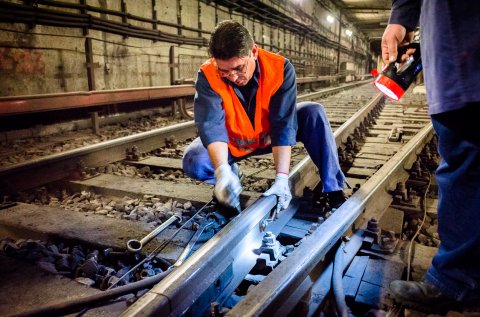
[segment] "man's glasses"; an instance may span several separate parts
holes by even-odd
[[[237,75],[237,76],[242,75],[243,75],[247,72],[248,64],[250,60],[251,54],[249,54],[247,61],[243,64],[236,67],[229,71],[220,69],[219,69],[217,65],[217,69],[221,77],[227,77]]]

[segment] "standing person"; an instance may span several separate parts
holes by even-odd
[[[323,107],[319,103],[303,102],[296,105],[296,79],[293,66],[286,58],[259,48],[246,28],[237,22],[228,20],[219,23],[213,31],[209,44],[210,59],[201,66],[196,79],[196,93],[194,101],[194,117],[199,136],[188,146],[184,154],[183,163],[184,172],[190,177],[215,184],[214,193],[219,202],[229,207],[239,208],[239,195],[242,189],[238,176],[238,167],[236,162],[251,155],[258,155],[272,152],[275,165],[276,175],[273,186],[262,195],[276,195],[278,199],[277,209],[283,210],[287,208],[292,198],[288,181],[291,156],[291,147],[298,140],[303,142],[307,151],[319,170],[323,185],[323,190],[330,193],[331,204],[338,206],[344,201],[343,188],[345,178],[340,168],[335,141]]]
[[[422,281],[393,281],[390,286],[392,294],[398,302],[426,310],[442,310],[473,305],[480,305],[480,266],[478,262],[480,255],[480,130],[476,122],[480,116],[480,33],[476,32],[480,27],[480,1],[428,0],[393,0],[390,20],[382,37],[382,58],[386,64],[395,61],[398,46],[411,40],[411,32],[417,25],[420,15],[421,50],[429,111],[434,128],[438,136],[438,149],[442,160],[436,172],[436,178],[439,192],[438,213],[438,230],[441,242],[438,250]]]

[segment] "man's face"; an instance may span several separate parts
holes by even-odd
[[[245,86],[253,76],[255,69],[256,61],[258,54],[258,49],[255,43],[248,56],[239,57],[235,57],[227,60],[215,59],[216,66],[219,74],[221,77],[225,78],[234,83],[238,86]]]

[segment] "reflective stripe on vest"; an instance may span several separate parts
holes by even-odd
[[[225,113],[225,123],[229,138],[229,149],[232,155],[236,157],[243,156],[252,152],[257,148],[263,148],[271,144],[270,136],[269,109],[270,99],[283,83],[284,77],[284,57],[258,48],[258,57],[260,70],[259,85],[256,95],[255,127],[253,127],[244,108],[232,87],[223,81],[217,70],[213,59],[208,60],[200,67],[204,74],[212,89],[221,97],[223,106]]]

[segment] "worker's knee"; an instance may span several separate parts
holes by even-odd
[[[321,122],[325,122],[327,120],[327,116],[324,109],[322,105],[316,102],[308,101],[304,101],[297,104],[297,112],[298,122],[313,122],[317,124]]]
[[[185,174],[189,177],[195,179],[200,179],[200,175],[201,175],[199,167],[198,160],[195,153],[189,152],[185,152],[182,162],[182,167]]]

